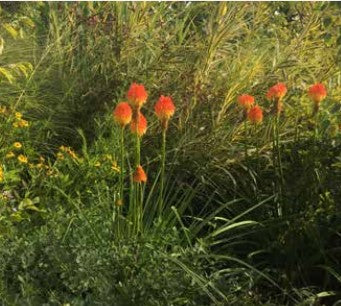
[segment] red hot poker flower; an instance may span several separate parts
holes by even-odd
[[[142,105],[146,102],[148,95],[143,85],[142,84],[132,83],[127,93],[127,97],[132,107],[136,109],[140,109]]]
[[[116,122],[123,127],[130,123],[132,118],[132,110],[130,106],[127,102],[120,102],[116,107],[114,111],[113,112],[113,116]]]
[[[161,95],[159,99],[156,103],[154,107],[155,112],[160,121],[167,120],[168,120],[173,116],[175,111],[175,107],[173,103],[172,98],[168,96],[165,96]]]
[[[283,98],[287,92],[287,88],[285,84],[283,83],[278,83],[270,88],[267,93],[266,97],[270,100],[275,99],[279,100]]]
[[[248,113],[248,118],[252,123],[257,124],[261,123],[263,120],[263,112],[261,108],[257,105],[256,105],[250,109]]]
[[[254,104],[254,100],[255,100],[253,96],[245,94],[241,95],[240,95],[237,100],[238,100],[238,104],[245,109],[249,110],[252,106]]]
[[[309,97],[316,103],[320,103],[327,95],[327,91],[325,86],[324,85],[320,83],[316,83],[309,88],[308,93]]]
[[[161,95],[159,99],[156,103],[154,107],[155,112],[161,123],[162,128],[165,132],[166,128],[167,130],[169,118],[173,116],[175,111],[175,107],[171,98],[171,97]]]
[[[144,182],[144,184],[147,180],[147,176],[141,165],[138,165],[133,175],[133,181],[137,183],[141,183]]]
[[[140,137],[144,135],[146,133],[147,129],[147,121],[143,114],[140,112],[138,112],[138,114],[137,118],[134,118],[131,123],[131,132],[133,133],[137,133]]]

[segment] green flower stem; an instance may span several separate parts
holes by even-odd
[[[121,127],[120,140],[120,153],[121,157],[120,164],[120,198],[123,202],[124,194],[123,194],[124,192],[124,157],[125,153],[124,146],[124,127]]]
[[[165,170],[166,150],[166,129],[165,127],[162,131],[162,137],[161,156],[161,164],[160,183],[160,192],[159,211],[159,216],[161,216],[164,204],[164,182]]]
[[[122,126],[120,132],[120,178],[119,185],[120,183],[119,190],[119,199],[123,206],[124,200],[124,154],[125,156],[124,149],[124,126]],[[116,206],[117,212],[117,235],[120,240],[121,234],[120,222],[121,212],[121,208],[120,206]]]
[[[141,227],[142,219],[141,221],[142,215],[142,188],[140,183],[135,183],[135,197],[134,218],[134,223],[135,233],[137,234],[141,231]],[[140,158],[141,158],[140,154],[141,144],[140,137],[136,131],[136,165],[135,170],[140,164]],[[138,121],[136,124],[137,124],[138,127]]]
[[[248,156],[247,147],[247,143],[248,133],[247,124],[247,120],[245,117],[244,122],[244,129],[245,137],[244,146],[245,154],[245,158],[246,160]]]
[[[279,200],[278,201],[278,205],[277,209],[278,213],[278,216],[281,217],[283,212],[281,203],[282,201],[282,185],[284,181],[283,175],[283,171],[281,161],[280,143],[279,124],[279,115],[275,115],[274,127],[274,131],[273,152],[273,160],[275,169],[276,179],[276,187],[278,195]]]

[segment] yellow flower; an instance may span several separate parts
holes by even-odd
[[[65,158],[63,154],[64,153],[59,152],[56,154],[57,158],[57,159],[62,160]]]
[[[16,142],[13,144],[14,148],[18,149],[22,148],[22,144],[20,142]]]
[[[102,164],[98,161],[93,165],[96,167],[100,167],[101,165]]]
[[[66,147],[63,145],[59,147],[59,150],[63,152],[67,151],[67,147]]]
[[[40,163],[39,163],[35,166],[39,169],[40,169],[44,167],[44,164]]]
[[[45,162],[45,158],[41,156],[39,158],[40,163],[44,163]]]
[[[111,169],[117,172],[120,172],[120,168],[117,166],[117,162],[116,161],[112,162],[112,164]]]
[[[19,119],[21,120],[15,122],[12,124],[14,128],[24,127],[28,127],[29,125],[28,121],[23,119]]]
[[[18,122],[18,126],[21,127],[28,127],[29,124],[27,120],[22,119]]]
[[[75,152],[70,149],[69,148],[68,153],[73,159],[77,159],[78,158]]]
[[[22,120],[22,114],[20,112],[16,112],[15,115],[16,118],[20,120],[21,118]]]
[[[19,162],[27,164],[25,163],[28,163],[28,158],[25,156],[21,154],[18,156],[18,158]]]
[[[7,159],[11,159],[11,158],[15,157],[15,154],[11,151],[7,153],[6,156]]]

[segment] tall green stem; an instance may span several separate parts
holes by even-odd
[[[124,149],[124,127],[121,127],[120,140],[120,161],[120,199],[123,203],[124,195],[123,196],[124,191],[123,189],[124,187],[124,154],[125,156]]]
[[[119,191],[119,197],[118,202],[119,200],[122,204],[115,207],[117,207],[117,217],[118,215],[117,222],[117,235],[119,239],[121,235],[120,221],[121,213],[121,206],[124,202],[124,154],[124,126],[122,126],[120,132],[120,172]]]
[[[162,137],[161,156],[161,164],[160,183],[160,191],[159,210],[159,216],[161,216],[164,204],[164,182],[165,170],[166,150],[166,129],[163,129],[162,132]]]
[[[281,206],[282,198],[282,185],[284,180],[283,177],[283,171],[281,161],[280,143],[279,124],[279,114],[275,115],[274,130],[274,140],[273,144],[274,146],[273,150],[274,158],[274,164],[276,176],[276,181],[278,197],[278,217],[282,216],[282,204]]]
[[[135,220],[134,224],[136,232],[137,233],[141,231],[142,219],[142,188],[140,183],[135,183],[135,201],[134,220]],[[135,170],[140,164],[140,137],[137,132],[136,135],[136,162],[135,160],[136,165]],[[138,123],[137,121],[137,125],[138,127]]]
[[[245,154],[245,158],[246,160],[248,156],[247,147],[247,139],[248,135],[247,124],[247,119],[245,115],[244,122],[244,131],[245,135],[244,146]]]

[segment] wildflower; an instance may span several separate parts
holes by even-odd
[[[270,100],[275,99],[279,100],[283,98],[287,92],[287,88],[285,84],[283,83],[278,83],[270,88],[267,93],[266,97]]]
[[[117,162],[115,161],[113,161],[111,167],[111,169],[117,172],[120,172],[120,168],[117,166]]]
[[[285,95],[287,91],[286,85],[283,83],[278,83],[270,88],[266,96],[270,100],[275,100],[275,103],[273,107],[273,113],[279,116],[283,108],[283,105],[281,101],[282,99]]]
[[[168,121],[174,114],[175,110],[175,107],[171,98],[171,97],[161,95],[159,99],[156,103],[154,108],[155,112],[161,123],[163,129],[167,129]]]
[[[137,133],[137,135],[141,137],[141,136],[145,134],[147,130],[147,121],[143,114],[140,112],[138,112],[138,115],[136,119],[132,120],[130,127],[131,127],[131,132],[133,133]]]
[[[171,97],[161,95],[159,99],[155,105],[154,109],[157,116],[161,121],[163,120],[167,120],[174,115],[175,109],[175,107],[171,98]]]
[[[122,127],[123,127],[130,123],[132,118],[132,110],[130,106],[127,102],[122,102],[118,104],[113,112],[113,115],[116,122]]]
[[[133,108],[139,110],[144,103],[146,102],[148,95],[143,85],[142,84],[132,83],[127,93],[127,97],[129,101],[129,102]]]
[[[13,144],[14,148],[18,149],[22,148],[22,144],[20,142],[16,142]]]
[[[6,156],[7,159],[11,159],[11,158],[15,157],[15,154],[11,151],[7,153]]]
[[[45,158],[41,156],[39,156],[39,159],[40,163],[44,163],[45,162]]]
[[[63,152],[66,152],[67,151],[67,147],[63,145],[59,147],[59,150]]]
[[[22,113],[18,112],[15,113],[15,118],[19,120],[22,119]]]
[[[318,104],[324,99],[327,95],[326,87],[322,84],[320,83],[316,83],[309,88],[308,93],[309,97],[313,100],[312,101]]]
[[[133,175],[133,181],[137,183],[139,183],[144,182],[144,184],[147,180],[147,176],[141,165],[138,165]]]
[[[253,106],[254,102],[254,97],[250,95],[244,94],[242,95],[240,95],[237,100],[238,100],[239,107],[240,106],[245,109],[248,110]]]
[[[23,163],[27,164],[28,162],[28,158],[25,156],[21,154],[18,156],[18,161],[21,163]]]
[[[44,168],[44,164],[42,163],[38,163],[36,166],[36,168],[40,169]]]
[[[67,152],[71,157],[73,159],[78,159],[78,158],[77,154],[71,149],[69,147]]]
[[[263,120],[263,112],[261,108],[257,105],[256,105],[250,109],[248,113],[248,118],[252,123],[257,124],[261,123]]]
[[[56,155],[57,159],[61,160],[65,160],[63,159],[65,158],[63,153],[59,152],[58,151]]]
[[[28,127],[29,124],[27,123],[29,122],[23,119],[19,120],[21,121],[16,122],[18,127]]]
[[[93,165],[96,167],[100,167],[101,165],[102,164],[98,161]]]

